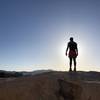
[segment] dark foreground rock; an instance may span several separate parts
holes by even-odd
[[[46,73],[34,76],[23,77],[7,79],[6,81],[2,79],[0,82],[0,100],[100,100],[100,85],[99,81],[81,81],[83,80],[79,78],[81,77],[77,75],[79,74],[73,73],[69,74],[69,77],[68,74],[61,72],[54,72],[52,73]]]

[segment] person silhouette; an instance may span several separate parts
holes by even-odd
[[[67,55],[68,49],[69,51],[68,56],[70,61],[69,63],[70,69],[69,67],[69,71],[72,71],[72,59],[74,62],[74,71],[76,71],[76,57],[78,56],[78,52],[77,43],[75,42],[74,41],[73,37],[70,37],[70,41],[68,42],[66,52],[66,57]]]

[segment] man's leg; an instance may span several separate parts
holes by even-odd
[[[74,71],[76,71],[76,58],[77,57],[73,58],[74,64]]]
[[[70,56],[69,60],[70,58],[70,64],[69,62],[70,67],[69,71],[72,71],[72,58]]]

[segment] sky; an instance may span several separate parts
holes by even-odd
[[[100,39],[100,0],[0,0],[0,70],[19,71],[31,71],[36,70],[49,69],[61,71],[65,71],[69,69],[69,58],[65,56],[66,47],[70,37],[74,37],[74,41],[76,41],[78,45],[79,52],[79,56],[77,58],[77,69],[83,71],[100,71],[100,61],[99,63],[100,55],[100,45],[99,47]]]

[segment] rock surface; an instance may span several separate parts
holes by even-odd
[[[99,81],[85,81],[80,78],[79,74],[75,73],[69,73],[69,74],[65,72],[48,72],[50,73],[46,73],[34,76],[23,77],[8,79],[3,80],[2,78],[0,81],[0,100],[100,100],[100,85]]]

